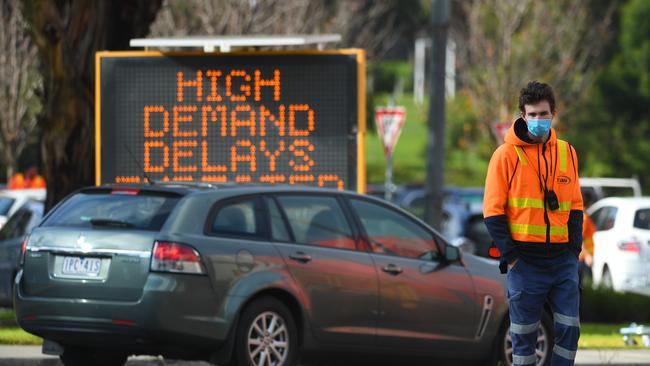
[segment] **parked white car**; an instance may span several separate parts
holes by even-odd
[[[46,189],[42,188],[36,189],[16,189],[0,190],[0,229],[13,214],[29,200],[44,201],[46,197]]]
[[[601,200],[594,204],[588,211],[596,226],[597,231],[594,235],[594,258],[592,268],[594,284],[612,288],[617,291],[624,291],[640,293],[650,296],[650,197],[609,197]]]

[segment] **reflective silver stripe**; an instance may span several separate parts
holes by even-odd
[[[576,351],[571,351],[562,347],[558,345],[555,345],[554,348],[553,352],[559,356],[569,360],[574,360],[576,355]]]
[[[578,317],[573,317],[565,315],[559,313],[555,313],[553,314],[554,318],[554,322],[568,326],[579,327],[580,327],[580,322]]]
[[[531,324],[526,324],[524,325],[511,322],[510,329],[511,332],[517,334],[527,334],[532,333],[537,331],[539,327],[539,320],[538,322]]]
[[[537,360],[537,356],[535,354],[531,354],[533,355],[523,356],[513,355],[513,364],[518,365],[522,365],[535,364]]]

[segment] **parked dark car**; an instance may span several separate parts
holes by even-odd
[[[441,233],[446,239],[459,244],[464,251],[486,258],[490,258],[488,251],[491,244],[491,238],[483,221],[483,197],[484,189],[479,187],[473,188],[446,186],[443,191],[443,219]],[[422,219],[424,218],[426,192],[422,185],[397,185],[396,192],[391,201]],[[383,198],[383,191],[380,186],[368,186],[369,190],[368,194]]]
[[[152,354],[172,358],[208,360],[223,365],[296,365],[301,355],[315,351],[411,355],[430,357],[510,362],[511,348],[504,279],[491,261],[471,255],[464,255],[416,217],[384,201],[356,193],[291,186],[249,186],[145,185],[93,187],[81,190],[59,204],[30,235],[16,282],[16,315],[20,327],[45,339],[44,349],[60,356],[65,365],[122,365],[129,354]],[[552,317],[545,313],[538,345],[539,365],[550,362]]]
[[[13,296],[13,283],[19,268],[19,263],[21,251],[21,247],[28,232],[41,221],[43,214],[43,209],[44,205],[42,201],[32,200],[27,200],[9,219],[0,231],[0,307],[11,307]]]

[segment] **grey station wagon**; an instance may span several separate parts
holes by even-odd
[[[22,256],[22,267],[16,277],[14,296],[17,320],[22,328],[44,338],[44,353],[59,354],[64,365],[122,365],[130,354],[162,355],[167,358],[205,360],[223,365],[296,366],[300,356],[316,351],[374,354],[386,353],[441,358],[484,360],[494,365],[498,359],[510,365],[511,348],[504,282],[493,261],[459,253],[459,249],[446,243],[437,233],[415,217],[383,201],[352,192],[290,186],[153,185],[106,186],[83,189],[60,202],[30,234]],[[538,345],[538,365],[549,363],[548,350],[552,348],[552,320],[545,314]]]

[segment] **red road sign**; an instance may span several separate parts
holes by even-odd
[[[386,156],[391,155],[393,152],[401,131],[403,125],[405,121],[406,109],[401,106],[397,106],[393,107],[379,107],[375,109],[375,118],[379,133],[380,138],[384,147],[384,152]]]
[[[512,124],[512,122],[493,122],[492,125],[493,132],[498,140],[499,144],[503,144],[506,135],[508,130]]]

